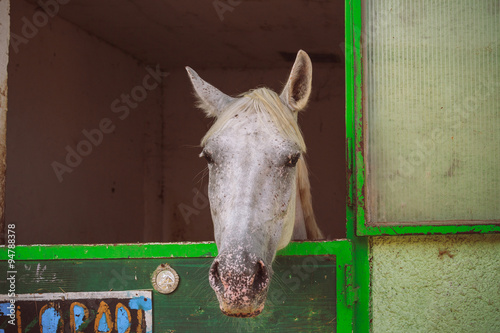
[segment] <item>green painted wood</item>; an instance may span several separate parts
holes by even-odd
[[[264,311],[259,317],[243,319],[226,317],[220,312],[215,295],[208,282],[208,270],[213,258],[124,259],[78,260],[42,260],[17,262],[16,294],[32,293],[129,290],[152,289],[151,275],[158,265],[166,262],[177,271],[180,277],[179,287],[173,294],[165,295],[153,292],[153,319],[155,332],[178,332],[223,331],[234,332],[261,331],[284,332],[296,331],[307,332],[336,332],[337,320],[337,280],[338,263],[335,256],[280,256],[273,265],[275,272]],[[8,288],[6,280],[0,280],[0,293],[5,294]],[[3,261],[0,265],[1,271],[7,271],[7,262]],[[0,316],[0,325],[8,318]]]
[[[218,252],[215,242],[191,243],[187,242],[185,243],[155,243],[133,244],[108,244],[86,245],[24,245],[16,246],[14,250],[16,260],[51,260],[74,259],[112,259],[135,258],[200,257],[215,257]],[[348,240],[337,240],[335,241],[316,241],[292,242],[285,248],[277,252],[277,256],[296,255],[320,255],[335,254],[349,246]],[[5,246],[0,246],[0,260],[8,260],[8,248]]]
[[[72,259],[82,259],[145,258],[185,257],[215,257],[217,254],[217,248],[214,242],[205,242],[201,243],[166,243],[162,244],[158,243],[132,244],[100,244],[78,245],[42,245],[16,246],[15,251],[17,260],[35,260]],[[6,258],[6,247],[0,247],[0,258]]]
[[[219,315],[213,291],[208,286],[208,268],[217,252],[216,245],[210,241],[206,243],[126,244],[108,245],[104,244],[94,245],[44,245],[18,246],[14,248],[14,270],[25,269],[16,273],[16,293],[27,292],[35,288],[41,292],[65,292],[76,291],[85,284],[102,284],[94,291],[127,290],[142,288],[151,289],[150,275],[159,263],[183,261],[186,266],[192,265],[193,272],[187,269],[186,274],[195,277],[189,289],[200,288],[203,292],[196,300],[196,304],[211,304],[210,316]],[[293,287],[299,278],[306,276],[300,269],[309,259],[302,261],[311,256],[315,258],[335,258],[336,265],[332,264],[335,274],[335,279],[318,280],[327,290],[334,290],[335,297],[329,300],[333,307],[332,314],[336,319],[336,331],[341,332],[352,332],[353,307],[347,304],[355,285],[349,285],[345,275],[345,265],[352,265],[352,246],[349,240],[316,242],[292,242],[284,249],[278,252],[276,261],[273,266],[276,272],[290,272],[288,278],[281,278],[279,273],[275,274],[270,293],[270,301],[265,311],[278,307],[284,312],[289,307],[298,309],[300,301],[294,305],[289,302],[279,303],[281,295],[289,296],[289,289]],[[248,320],[238,320],[223,316],[217,318],[228,321],[243,331],[253,322],[258,323],[250,325],[267,325],[274,327],[278,317],[292,318],[283,314],[276,315],[265,312],[257,318]],[[322,286],[315,290],[304,289],[302,301],[306,302],[309,296],[316,292],[321,295]],[[0,248],[0,259],[5,260],[9,258],[7,246]],[[105,269],[81,269],[84,264]],[[142,261],[149,262],[147,268],[137,269]],[[64,267],[51,268],[54,263],[65,263]],[[0,280],[0,292],[5,289],[5,281]],[[6,268],[8,261],[2,261],[0,268]],[[67,277],[63,280],[58,280],[59,272]],[[45,281],[58,282],[47,287]],[[301,265],[292,264],[290,260],[297,260]],[[39,274],[40,278],[36,281],[32,274]],[[215,320],[207,315],[204,320]],[[334,324],[325,329],[335,328]],[[315,308],[310,308],[311,312],[316,312]],[[156,293],[161,299],[165,296]],[[294,323],[300,320],[293,318]],[[290,331],[296,331],[289,327]]]
[[[350,201],[355,205],[346,206],[347,232],[347,238],[352,241],[354,266],[353,275],[354,284],[357,294],[357,301],[354,306],[353,332],[370,332],[370,268],[368,238],[358,236],[359,232],[356,228],[357,214],[358,210],[355,206],[360,192],[355,192],[363,178],[359,179],[354,177],[364,177],[359,168],[359,159],[355,159],[355,142],[359,148],[360,137],[355,135],[355,110],[361,106],[361,90],[360,81],[362,73],[360,34],[361,20],[361,0],[345,0],[345,34],[346,106],[345,114],[346,130],[346,139],[349,144],[346,148],[351,150],[348,155],[352,157],[354,172],[348,175],[353,188]]]
[[[347,180],[353,189],[347,194],[351,196],[347,202],[352,204],[346,206],[347,234],[348,239],[352,241],[353,253],[353,281],[357,299],[353,309],[354,317],[352,327],[352,332],[370,332],[371,321],[370,312],[370,271],[368,237],[359,237],[356,230],[356,210],[354,206],[357,197],[356,186],[358,183],[355,178],[359,176],[359,172],[356,168],[358,161],[354,160],[354,145],[355,141],[359,142],[360,137],[355,137],[355,107],[360,105],[361,92],[360,87],[356,80],[360,80],[361,75],[357,72],[362,70],[359,35],[360,31],[359,28],[355,33],[355,27],[361,27],[361,0],[345,0],[345,66],[346,74],[345,78],[346,100],[346,108],[345,113],[347,149],[351,150],[346,154],[352,158],[353,170],[349,175]]]
[[[369,225],[358,228],[359,234],[364,236],[375,235],[400,235],[423,234],[433,235],[446,234],[476,233],[484,234],[489,233],[500,233],[500,225],[419,225],[409,226],[393,225],[381,226]]]

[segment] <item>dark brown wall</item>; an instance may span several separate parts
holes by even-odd
[[[163,61],[160,70],[169,72],[158,87],[148,92],[147,97],[130,110],[130,114],[123,119],[112,103],[143,84],[143,80],[156,65],[139,59],[58,16],[53,18],[16,50],[11,49],[8,70],[7,166],[6,193],[6,223],[17,223],[17,244],[52,243],[113,243],[159,241],[191,241],[214,240],[206,193],[207,179],[204,175],[205,162],[198,157],[200,140],[212,122],[195,108],[191,85],[182,66]],[[298,117],[307,145],[314,207],[319,225],[329,239],[345,237],[344,68],[342,60],[321,62],[314,58],[313,90],[308,108]],[[228,94],[236,95],[258,86],[267,86],[279,92],[286,81],[293,62],[280,56],[280,62],[256,58],[251,61],[257,65],[228,69],[224,63],[208,68],[191,64],[204,78]],[[103,133],[103,140],[86,156],[59,179],[54,170],[54,161],[66,167],[67,147],[76,150],[81,141],[88,141],[83,131],[96,129],[105,118],[113,129],[112,133]],[[11,6],[11,32],[22,37],[24,24],[39,10],[23,1],[12,1]],[[225,59],[231,48],[231,40],[240,39],[240,33],[224,22],[215,21],[224,27],[224,43],[206,47],[212,59]],[[280,54],[275,48],[275,35],[257,45],[268,54]],[[317,36],[318,49],[331,48],[331,53],[339,53],[339,46],[334,42]],[[193,55],[190,47],[172,51]],[[332,37],[342,36],[344,31],[340,28]],[[290,17],[298,16],[292,5]],[[243,15],[245,9],[241,7],[238,15]],[[315,32],[304,31],[305,36]],[[285,22],[287,14],[281,13]],[[343,27],[338,21],[335,26]]]

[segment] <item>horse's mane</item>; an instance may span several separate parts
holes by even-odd
[[[258,88],[243,94],[239,98],[235,99],[224,109],[201,141],[201,145],[204,146],[210,137],[228,124],[236,115],[240,115],[248,112],[256,113],[264,123],[269,119],[275,124],[282,135],[286,138],[296,143],[304,154],[306,151],[306,146],[300,129],[297,122],[297,112],[291,112],[283,103],[277,93],[267,88]],[[310,185],[307,167],[303,155],[297,165],[297,189],[300,195],[308,239],[319,239],[323,238],[322,233],[318,227],[315,220],[312,204],[312,197],[310,191]],[[197,106],[204,108],[204,103],[200,102]]]
[[[318,227],[316,222],[312,204],[312,197],[310,189],[310,183],[308,173],[308,169],[304,158],[302,157],[297,164],[297,187],[300,196],[305,223],[307,236],[307,239],[311,240],[324,239],[324,235]]]

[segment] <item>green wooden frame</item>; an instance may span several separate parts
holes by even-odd
[[[357,101],[355,95],[361,98],[360,91],[355,91],[360,88],[362,83],[355,80],[361,80],[361,76],[356,74],[361,62],[356,57],[355,47],[359,48],[360,30],[355,30],[356,26],[360,26],[360,0],[346,0],[344,9],[345,13],[345,39],[344,43],[345,55],[345,83],[346,105],[345,115],[346,131],[346,177],[347,191],[346,223],[347,221],[346,232],[347,238],[351,240],[353,245],[354,267],[354,283],[357,289],[357,301],[355,305],[353,329],[354,332],[369,332],[371,327],[370,294],[370,257],[368,239],[367,237],[359,237],[356,232],[356,220],[357,220],[355,204],[355,175],[353,171],[355,167],[354,154],[354,144],[355,140],[354,123],[354,112]],[[355,25],[355,19],[359,20]]]
[[[348,24],[351,25],[351,33],[349,37],[346,30],[346,57],[351,63],[346,62],[346,121],[348,169],[353,176],[348,189],[348,200],[353,206],[355,210],[356,234],[360,236],[379,235],[431,234],[481,233],[500,233],[500,224],[456,224],[452,221],[442,224],[438,222],[430,224],[424,221],[419,225],[404,225],[396,223],[386,224],[371,224],[367,223],[365,179],[366,180],[364,137],[366,126],[364,122],[363,96],[363,83],[362,16],[362,0],[354,0],[346,2],[346,10],[350,8],[350,13],[346,12],[346,29]],[[348,16],[351,22],[347,22]]]
[[[218,254],[215,242],[204,242],[200,243],[175,243],[117,244],[79,245],[42,245],[20,246],[14,247],[16,264],[24,261],[51,260],[83,260],[116,259],[171,258],[199,258],[214,257]],[[352,248],[350,240],[339,240],[337,241],[315,242],[292,242],[284,249],[278,252],[277,256],[289,256],[334,255],[336,259],[336,269],[337,279],[336,283],[337,293],[337,332],[352,332],[355,295]],[[0,251],[0,259],[5,260],[9,259],[7,246],[1,246]]]

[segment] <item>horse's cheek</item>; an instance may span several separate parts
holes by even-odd
[[[280,179],[276,188],[280,196],[279,205],[280,205],[279,209],[281,214],[285,214],[288,210],[291,202],[294,197],[296,187],[295,186],[295,174],[293,169],[289,170],[284,170],[281,174]]]

